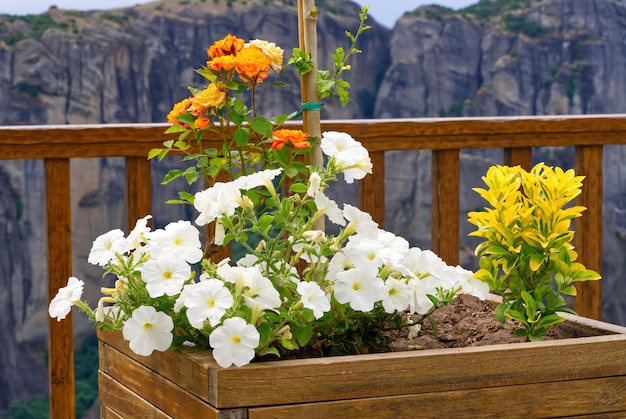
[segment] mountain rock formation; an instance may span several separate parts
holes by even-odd
[[[332,100],[323,107],[323,119],[626,113],[626,50],[622,41],[626,28],[626,3],[616,0],[484,0],[458,12],[430,5],[403,16],[391,30],[371,21],[373,28],[365,33],[346,81],[350,82],[352,102],[344,108]],[[88,12],[63,11],[52,7],[45,15],[21,17],[0,16],[0,125],[163,122],[172,105],[188,95],[188,86],[198,86],[203,81],[194,71],[206,61],[206,47],[231,32],[244,39],[260,38],[275,42],[288,52],[298,43],[295,0],[163,0],[129,8]],[[0,413],[6,410],[9,400],[28,397],[35,382],[45,382],[45,367],[30,348],[41,348],[46,343],[47,301],[43,196],[43,163],[0,161],[0,233],[10,245],[0,250],[1,287],[0,297],[3,349],[0,353]],[[124,224],[123,160],[113,158],[73,161],[73,208],[75,220],[75,275],[89,283],[85,298],[94,304],[99,294],[101,270],[85,263],[92,240],[99,234]],[[430,242],[430,153],[390,153],[386,156],[388,167],[407,168],[387,172],[387,228],[428,249]],[[620,262],[626,248],[625,151],[620,146],[605,155],[605,319],[626,325],[616,281],[626,273]],[[318,25],[320,68],[329,68],[336,45],[348,46],[344,30],[357,30],[359,6],[347,0],[321,1]],[[481,204],[471,191],[488,167],[502,158],[494,151],[463,153],[461,217]],[[260,111],[292,112],[301,106],[298,87],[261,93]],[[571,150],[549,150],[541,155],[549,164],[572,165]],[[160,208],[154,217],[157,227],[185,215],[184,208]],[[157,203],[171,198],[176,187],[166,188],[158,184],[167,168],[159,165],[154,180]],[[295,86],[298,78],[290,71],[278,77]],[[88,331],[91,327],[75,315],[78,331]],[[335,192],[351,201],[356,200],[353,190]],[[464,238],[471,227],[463,224],[462,239],[469,250],[473,244]],[[21,374],[25,362],[35,366],[32,374]],[[472,267],[471,251],[464,254],[464,263]]]

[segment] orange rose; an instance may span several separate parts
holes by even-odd
[[[199,117],[195,120],[194,124],[195,128],[199,130],[204,130],[208,128],[210,122],[209,118],[203,117]]]
[[[230,34],[221,40],[215,42],[207,51],[208,56],[212,59],[222,56],[229,55],[234,55],[240,51],[244,46],[244,40],[236,37]]]
[[[191,100],[191,104],[189,107],[189,112],[197,116],[202,115],[209,108],[218,106],[223,103],[226,97],[226,93],[219,88],[216,84],[212,83],[205,89],[193,96]]]
[[[207,62],[207,67],[215,71],[226,72],[233,70],[236,66],[238,62],[237,56],[230,55],[224,56],[216,57],[211,60]]]
[[[268,70],[270,66],[270,58],[260,49],[254,46],[250,46],[241,50],[237,55],[238,62],[236,66],[236,70],[240,76],[245,81],[249,81],[255,83],[260,83],[268,77]]]
[[[273,139],[272,147],[273,149],[280,150],[283,146],[287,144],[291,144],[295,148],[299,150],[311,147],[311,145],[309,141],[310,135],[300,130],[285,129],[273,130]]]
[[[262,50],[270,59],[270,65],[273,70],[278,73],[282,69],[283,59],[283,49],[275,45],[275,43],[257,39],[249,42],[246,46],[251,45],[255,46]]]
[[[167,116],[167,121],[173,125],[177,125],[181,123],[176,119],[187,112],[191,102],[190,98],[186,98],[179,102],[174,105],[172,109]]]

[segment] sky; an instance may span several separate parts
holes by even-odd
[[[119,7],[127,7],[149,2],[148,0],[34,0],[0,0],[0,14],[24,15],[25,14],[38,14],[46,12],[52,4],[61,9],[84,10],[92,10],[97,9],[102,10]],[[429,4],[437,4],[455,9],[459,9],[478,2],[478,0],[354,0],[358,3],[362,5],[366,4],[370,6],[370,15],[379,22],[391,28],[396,20],[406,11],[411,11],[422,5]]]

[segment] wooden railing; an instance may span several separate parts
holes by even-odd
[[[576,203],[588,207],[582,221],[577,220],[576,248],[582,261],[591,269],[601,271],[602,253],[602,159],[604,145],[626,144],[626,115],[594,116],[487,118],[374,120],[360,120],[323,122],[322,130],[346,131],[360,141],[370,152],[375,172],[359,183],[359,205],[384,227],[384,152],[391,150],[432,150],[432,249],[451,265],[459,262],[459,157],[461,149],[484,148],[504,148],[505,164],[517,164],[530,168],[532,147],[545,146],[575,146],[575,171],[585,177],[583,192]],[[44,159],[47,183],[48,277],[49,298],[53,297],[72,274],[71,212],[70,203],[70,159],[119,156],[127,158],[127,218],[129,226],[133,226],[136,219],[151,212],[151,189],[146,185],[151,176],[151,163],[145,159],[149,150],[159,146],[167,138],[163,133],[167,126],[159,124],[132,124],[122,125],[0,127],[0,159]],[[49,325],[49,366],[52,418],[74,418],[73,331],[71,317],[65,321],[50,320]],[[601,314],[601,282],[585,282],[579,287],[574,309],[581,315],[599,319]]]

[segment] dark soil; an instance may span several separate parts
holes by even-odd
[[[449,348],[525,342],[525,337],[516,336],[512,333],[516,328],[515,323],[510,320],[502,324],[495,319],[494,312],[496,303],[492,301],[481,301],[473,296],[461,295],[450,305],[437,309],[432,317],[436,325],[435,332],[430,323],[425,320],[418,337],[408,340],[408,330],[399,331],[392,345],[394,351]],[[571,330],[557,326],[549,329],[549,333],[543,338],[544,340],[570,338],[574,337]]]

